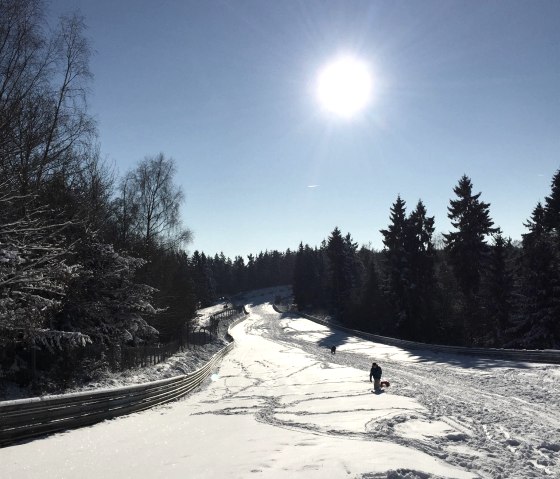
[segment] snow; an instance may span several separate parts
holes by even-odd
[[[208,327],[210,322],[210,318],[212,315],[223,311],[225,306],[229,303],[223,302],[218,303],[218,304],[201,309],[197,310],[195,321],[195,325],[198,327]]]
[[[216,353],[227,344],[222,338],[214,338],[213,341],[202,346],[191,345],[186,349],[173,355],[164,362],[144,367],[133,368],[118,372],[104,371],[99,378],[86,384],[68,388],[63,392],[68,393],[125,386],[144,383],[186,374],[194,371],[203,366]],[[12,383],[6,382],[0,390],[0,400],[22,399],[31,396],[28,388],[21,388]],[[198,310],[197,327],[206,326],[211,315],[223,310],[223,303]]]
[[[237,345],[202,388],[177,402],[99,424],[0,449],[0,477],[6,478],[97,477],[236,478],[261,477],[433,479],[438,478],[501,478],[560,477],[560,392],[557,383],[560,366],[509,362],[403,350],[347,336],[294,315],[275,313],[270,304],[271,295],[260,293],[249,306],[250,316],[232,330]],[[368,374],[372,360],[378,361],[392,387],[380,394],[372,394]],[[337,354],[331,355],[329,345],[337,344]]]

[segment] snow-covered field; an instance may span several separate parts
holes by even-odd
[[[466,357],[407,351],[347,336],[293,315],[280,315],[271,308],[269,296],[260,294],[247,309],[252,313],[232,331],[237,345],[200,390],[173,404],[22,444],[0,449],[0,478],[155,478],[233,478],[264,477],[429,479],[434,478],[503,478],[560,477],[560,366],[485,360]],[[387,393],[373,394],[368,375],[372,360],[378,361],[391,385]],[[337,344],[337,355],[330,355],[330,345]]]

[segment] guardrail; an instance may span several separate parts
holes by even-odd
[[[448,353],[469,355],[481,357],[512,360],[526,362],[535,362],[556,364],[560,364],[560,350],[526,350],[491,348],[483,348],[452,346],[423,343],[404,340],[372,334],[350,328],[317,318],[307,314],[299,312],[294,313],[319,324],[344,331],[361,338],[384,344],[396,346],[406,349],[418,349]],[[290,311],[282,311],[277,305],[273,305],[274,309],[280,313],[285,313]]]
[[[244,305],[238,306],[228,305],[225,309],[216,313],[212,314],[209,318],[209,326],[208,328],[212,333],[217,334],[220,324],[223,320],[228,319],[240,314],[247,314],[245,310]]]
[[[235,346],[229,331],[245,317],[240,317],[229,326],[227,337],[231,342],[214,355],[203,367],[189,374],[143,384],[110,389],[99,390],[92,392],[84,392],[0,402],[0,447],[22,440],[55,432],[89,425],[105,420],[143,410],[178,399],[198,387],[222,358]]]

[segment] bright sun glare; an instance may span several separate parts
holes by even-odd
[[[324,109],[343,118],[351,118],[366,107],[371,100],[372,82],[370,71],[366,63],[354,57],[344,56],[336,59],[324,67],[319,74],[317,88],[318,99]]]

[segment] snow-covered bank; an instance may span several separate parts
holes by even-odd
[[[78,430],[0,450],[0,476],[4,478],[96,477],[243,478],[250,477],[361,478],[518,478],[559,476],[560,410],[554,382],[560,378],[560,367],[475,360],[471,358],[431,357],[348,337],[301,318],[276,314],[265,297],[254,300],[247,320],[232,329],[237,345],[203,389],[176,403]],[[381,395],[372,394],[367,372],[373,358],[379,362],[393,385]],[[337,355],[331,355],[327,346],[337,343]]]
[[[71,393],[75,392],[140,384],[190,373],[200,368],[211,359],[213,355],[226,345],[226,341],[220,337],[202,346],[196,346],[192,345],[183,351],[178,352],[170,357],[166,361],[157,364],[114,372],[106,371],[98,371],[96,380],[83,384],[57,391],[57,394]],[[34,396],[29,388],[21,388],[12,383],[6,382],[0,385],[0,401],[20,399]],[[223,311],[223,303],[198,310],[196,321],[196,327],[206,326],[211,315],[217,312]]]

